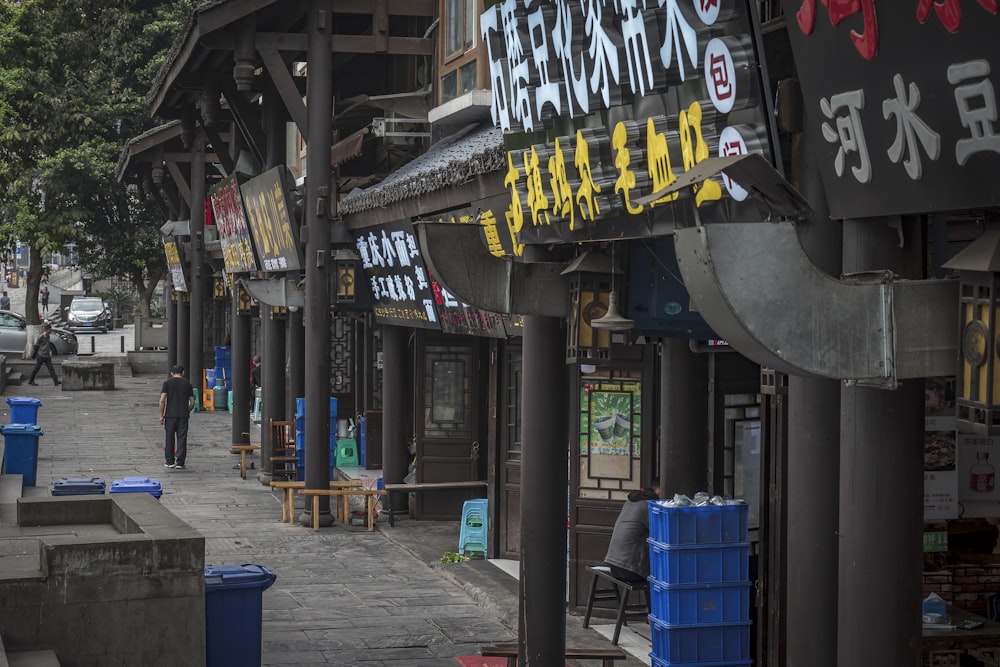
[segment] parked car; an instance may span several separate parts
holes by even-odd
[[[66,327],[72,330],[78,330],[85,329],[90,330],[99,329],[105,333],[112,327],[112,314],[103,299],[99,297],[74,297],[66,309]]]
[[[0,310],[0,353],[21,356],[27,347],[27,340],[26,321],[24,317],[14,312]],[[73,355],[78,353],[78,343],[77,338],[73,333],[62,328],[53,327],[50,339],[50,347],[53,355]]]

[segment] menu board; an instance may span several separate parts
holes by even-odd
[[[251,239],[239,184],[235,176],[230,176],[211,189],[210,196],[212,211],[219,234],[226,273],[241,273],[256,272],[258,268],[254,255]]]
[[[407,219],[359,231],[356,244],[362,265],[370,284],[374,306],[373,312],[377,323],[419,327],[440,330],[441,324],[435,305],[435,295],[411,224]]]
[[[924,453],[924,521],[931,521],[957,518],[959,507],[958,473],[956,469],[956,426],[955,377],[927,378],[925,382],[925,430]]]
[[[302,267],[297,236],[293,225],[282,182],[280,171],[281,167],[276,167],[243,184],[240,188],[245,209],[249,222],[249,228],[259,256],[263,270],[271,272],[288,271],[299,271]]]

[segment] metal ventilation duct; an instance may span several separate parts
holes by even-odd
[[[688,291],[709,326],[741,353],[764,366],[792,375],[811,375],[894,389],[901,379],[955,374],[957,366],[957,325],[954,318],[939,315],[956,311],[958,302],[957,280],[897,280],[887,273],[856,274],[837,280],[816,268],[802,249],[792,222],[714,224],[675,231],[677,259]]]

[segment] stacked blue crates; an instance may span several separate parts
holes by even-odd
[[[653,650],[650,654],[653,667],[711,665],[715,667],[748,667],[752,662],[750,651],[750,587],[749,574],[748,507],[745,503],[718,505],[672,507],[655,501],[649,503],[650,594],[652,611],[650,618]]]
[[[300,397],[296,399],[295,430],[296,454],[298,460],[297,471],[297,480],[304,481],[305,465],[304,451],[305,443],[304,437],[305,425],[305,398]],[[329,400],[330,438],[330,479],[334,480],[334,469],[336,465],[337,448],[336,427],[338,398],[331,396]]]
[[[231,346],[215,346],[215,366],[214,370],[215,376],[223,377],[225,381],[227,389],[232,389],[232,369]],[[209,387],[214,387],[215,383],[212,378],[208,380]]]

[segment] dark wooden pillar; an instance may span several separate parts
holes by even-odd
[[[167,288],[166,308],[167,346],[167,368],[168,370],[178,363],[178,351],[177,347],[178,343],[177,327],[178,315],[178,303],[179,293],[174,291],[172,281],[168,281]]]
[[[566,529],[568,462],[568,409],[565,355],[565,332],[559,319],[533,316],[524,317],[523,352],[521,505],[520,537],[519,618],[519,664],[528,667],[550,667],[564,664],[566,637],[566,574],[567,570]],[[529,247],[524,250],[526,259],[542,259],[541,250]]]
[[[384,483],[403,483],[408,470],[409,461],[407,449],[406,399],[408,391],[407,354],[407,338],[409,330],[403,327],[382,325],[382,343],[383,359],[382,382],[382,472]],[[393,511],[404,511],[406,507],[406,497],[402,494],[394,494]]]
[[[199,135],[194,138],[191,150],[191,195],[190,218],[191,244],[190,307],[189,330],[190,345],[188,357],[188,378],[200,392],[202,386],[204,363],[204,324],[203,319],[205,296],[204,239],[204,202],[206,194],[205,181],[205,138]],[[200,395],[200,400],[204,403],[205,397]]]
[[[308,489],[327,489],[329,484],[330,452],[329,396],[331,303],[328,276],[331,260],[331,216],[336,205],[336,197],[331,178],[330,152],[332,144],[333,74],[332,42],[333,22],[330,0],[309,0],[306,19],[308,76],[307,83],[307,170],[304,221],[308,233],[305,251],[305,363],[304,384],[306,401],[305,412],[305,482]],[[334,519],[330,511],[330,497],[320,496],[319,525],[331,525]],[[312,521],[311,505],[302,515],[304,524]]]
[[[708,487],[708,452],[707,443],[708,403],[708,355],[691,352],[688,338],[667,338],[660,345],[660,420],[658,474],[662,493],[669,498],[678,492],[690,496]]]
[[[898,389],[889,390],[850,386],[842,388],[839,519],[838,662],[839,667],[863,665],[918,665],[921,659],[921,603],[923,500],[923,379],[904,380]],[[844,272],[889,268],[905,279],[921,277],[923,241],[919,221],[903,218],[899,232],[890,226],[887,218],[844,221]]]
[[[251,355],[250,346],[251,319],[248,311],[241,311],[239,307],[241,288],[237,287],[231,300],[232,308],[232,357],[233,409],[231,417],[232,445],[250,444],[250,411],[253,399],[251,395],[249,363]]]
[[[291,417],[285,413],[285,326],[283,321],[275,315],[272,308],[261,304],[263,346],[261,382],[262,386],[262,413],[261,418],[262,444],[262,472],[259,478],[262,484],[268,484],[271,479],[272,466],[270,458],[270,420],[281,421]]]

